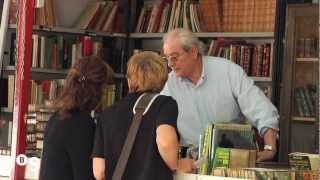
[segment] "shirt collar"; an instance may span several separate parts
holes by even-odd
[[[177,77],[180,81],[186,83],[190,84],[195,87],[201,86],[205,80],[206,78],[205,63],[205,62],[202,57],[201,55],[202,66],[202,70],[201,75],[196,85],[193,84],[189,79],[181,77]]]

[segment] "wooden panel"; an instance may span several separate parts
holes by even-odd
[[[312,62],[299,62],[295,64],[295,70],[294,75],[295,79],[295,83],[294,87],[297,87],[304,86],[308,84],[315,84],[319,81],[317,81],[319,74],[319,67],[318,63]]]
[[[309,123],[301,122],[303,123],[297,122],[293,122],[292,124],[291,143],[290,142],[291,148],[291,152],[300,152],[311,153],[315,153],[316,146],[314,142],[315,142],[315,133],[313,133],[312,132],[314,132],[314,123]],[[310,132],[310,133],[306,133],[309,132]]]
[[[317,24],[318,20],[318,18],[316,17],[304,16],[300,16],[295,19],[296,23],[296,28],[295,26],[296,32],[296,37],[303,38],[318,37],[318,34],[319,30],[317,26],[314,25]]]
[[[291,93],[287,92],[291,92],[292,82],[292,78],[293,60],[292,62],[293,57],[293,53],[294,43],[292,43],[294,40],[294,31],[292,30],[294,25],[294,11],[289,8],[286,15],[286,37],[284,60],[282,74],[280,108],[280,119],[279,123],[280,131],[279,156],[279,161],[283,162],[288,163],[289,144],[290,140],[290,129],[291,107]]]
[[[317,111],[315,121],[309,122],[303,121],[292,120],[293,116],[297,115],[297,111],[295,106],[294,89],[296,87],[304,86],[308,84],[314,84],[318,86],[319,82],[319,64],[315,57],[310,57],[313,59],[308,59],[300,55],[298,60],[296,56],[298,40],[302,38],[309,38],[318,39],[319,29],[318,31],[319,5],[302,4],[304,5],[289,5],[287,9],[286,20],[286,26],[285,49],[282,77],[282,81],[280,105],[280,149],[279,153],[280,161],[288,161],[288,153],[296,151],[316,153],[318,148],[316,145],[318,144],[317,125],[319,118],[318,112]],[[319,101],[317,97],[315,101]],[[317,56],[314,52],[314,56]],[[298,117],[299,120],[302,117]]]

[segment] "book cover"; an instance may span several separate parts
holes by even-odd
[[[294,153],[289,154],[289,161],[290,167],[294,170],[319,170],[320,164],[320,158],[319,154],[302,153],[298,152],[294,152]]]
[[[5,119],[1,118],[0,121],[0,147],[7,147],[11,146],[12,130],[12,123],[13,125],[12,121]]]
[[[213,166],[214,168],[219,167],[223,167],[227,168],[229,167],[230,159],[230,149],[228,148],[223,148],[219,147],[216,149],[215,156]]]

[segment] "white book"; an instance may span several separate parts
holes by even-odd
[[[188,24],[187,11],[188,0],[184,0],[183,3],[183,28],[190,29]]]
[[[168,31],[173,29],[174,20],[175,14],[175,10],[177,5],[175,4],[177,4],[177,0],[173,0],[172,7],[171,11],[169,24],[168,29]]]
[[[32,62],[31,67],[35,68],[38,67],[38,52],[39,48],[38,50],[39,42],[39,35],[35,34],[33,34],[32,37],[33,41],[32,52]]]
[[[10,111],[13,110],[14,105],[14,101],[15,85],[15,76],[13,75],[8,75],[8,108]]]
[[[159,27],[158,32],[162,33],[163,32],[165,31],[165,27],[168,20],[168,16],[170,5],[171,4],[166,4],[164,8],[162,13]]]
[[[195,24],[194,15],[195,17],[194,12],[194,4],[190,4],[190,16],[191,28],[192,32],[196,32]]]
[[[138,22],[136,26],[135,32],[139,33],[141,28],[143,17],[144,19],[145,13],[145,8],[144,6],[141,10],[140,16],[139,17]]]
[[[41,42],[40,53],[40,68],[45,68],[45,52],[46,42],[46,38],[45,36],[41,36],[41,40],[40,44]]]
[[[72,59],[71,61],[72,67],[76,61],[77,56],[76,58],[77,54],[77,44],[72,44],[72,56],[71,60]]]

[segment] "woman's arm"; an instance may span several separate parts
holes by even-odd
[[[159,151],[162,158],[170,169],[173,170],[177,170],[178,166],[178,158],[179,144],[178,139],[175,128],[171,126],[166,124],[159,125],[156,131],[156,141],[158,148]]]
[[[104,158],[94,157],[93,160],[93,172],[94,176],[96,179],[97,180],[104,180],[105,178],[105,160]]]

